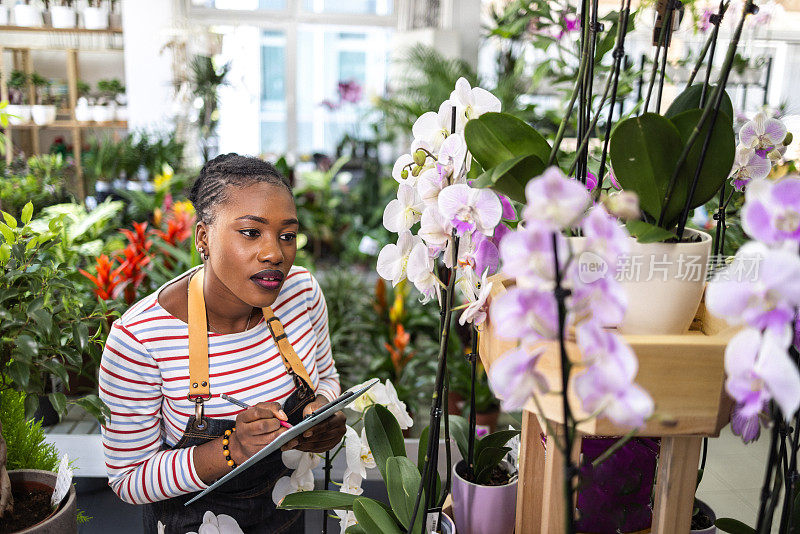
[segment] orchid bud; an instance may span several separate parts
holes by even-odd
[[[408,170],[409,169],[405,168],[400,172],[401,176],[403,179],[407,179],[408,177]]]
[[[619,191],[604,197],[602,201],[608,212],[623,220],[636,219],[640,218],[640,212],[638,196],[634,193],[629,191]]]
[[[793,139],[793,135],[791,132],[787,132],[787,133],[783,141],[783,146],[788,146],[792,143]]]
[[[767,154],[767,156],[773,163],[778,161],[782,158],[782,154],[780,150],[778,149],[774,149]]]
[[[417,177],[420,173],[422,169],[422,167],[420,166],[416,166],[412,168],[412,176]]]
[[[420,149],[418,149],[414,154],[413,158],[415,163],[420,166],[424,165],[427,158],[427,155],[424,150]]]

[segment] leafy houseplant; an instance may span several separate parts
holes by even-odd
[[[31,74],[31,82],[34,87],[36,97],[36,101],[32,107],[31,113],[34,122],[38,125],[46,125],[51,123],[55,120],[57,111],[54,99],[50,91],[51,81],[36,73]]]
[[[212,139],[214,139],[219,118],[218,101],[218,91],[220,87],[227,84],[226,78],[231,68],[230,63],[218,67],[211,56],[195,55],[191,62],[191,68],[192,76],[190,81],[194,95],[201,100],[202,104],[199,111],[198,124],[199,133],[202,141],[201,146],[204,161],[207,161],[213,157]]]
[[[30,78],[28,74],[23,71],[17,70],[13,70],[7,82],[9,93],[9,103],[5,110],[8,115],[8,120],[12,125],[16,125],[24,123],[30,120],[31,108],[28,99],[28,91]]]

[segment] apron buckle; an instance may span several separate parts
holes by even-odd
[[[204,415],[204,401],[210,399],[212,395],[209,395],[207,399],[202,396],[203,395],[197,396],[188,395],[187,398],[195,403],[195,420],[194,425],[196,429],[201,430],[205,429],[207,425],[206,424],[203,419]]]

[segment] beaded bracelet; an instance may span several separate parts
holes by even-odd
[[[223,447],[223,454],[225,457],[228,465],[232,468],[236,468],[237,465],[230,455],[229,446],[229,440],[232,433],[237,429],[234,427],[230,430],[226,430],[222,441]]]

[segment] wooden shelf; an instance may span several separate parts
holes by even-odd
[[[47,125],[38,125],[32,122],[15,125],[9,125],[10,128],[39,128],[43,129],[48,128],[55,129],[60,128],[65,129],[80,128],[85,129],[100,128],[123,129],[128,127],[128,121],[112,121],[99,123],[93,122],[82,122],[70,120],[57,120],[52,123]]]
[[[67,33],[90,34],[122,34],[123,30],[120,28],[98,29],[74,28],[63,28],[41,27],[29,27],[10,25],[0,26],[0,31],[16,31],[27,32],[50,33]]]

